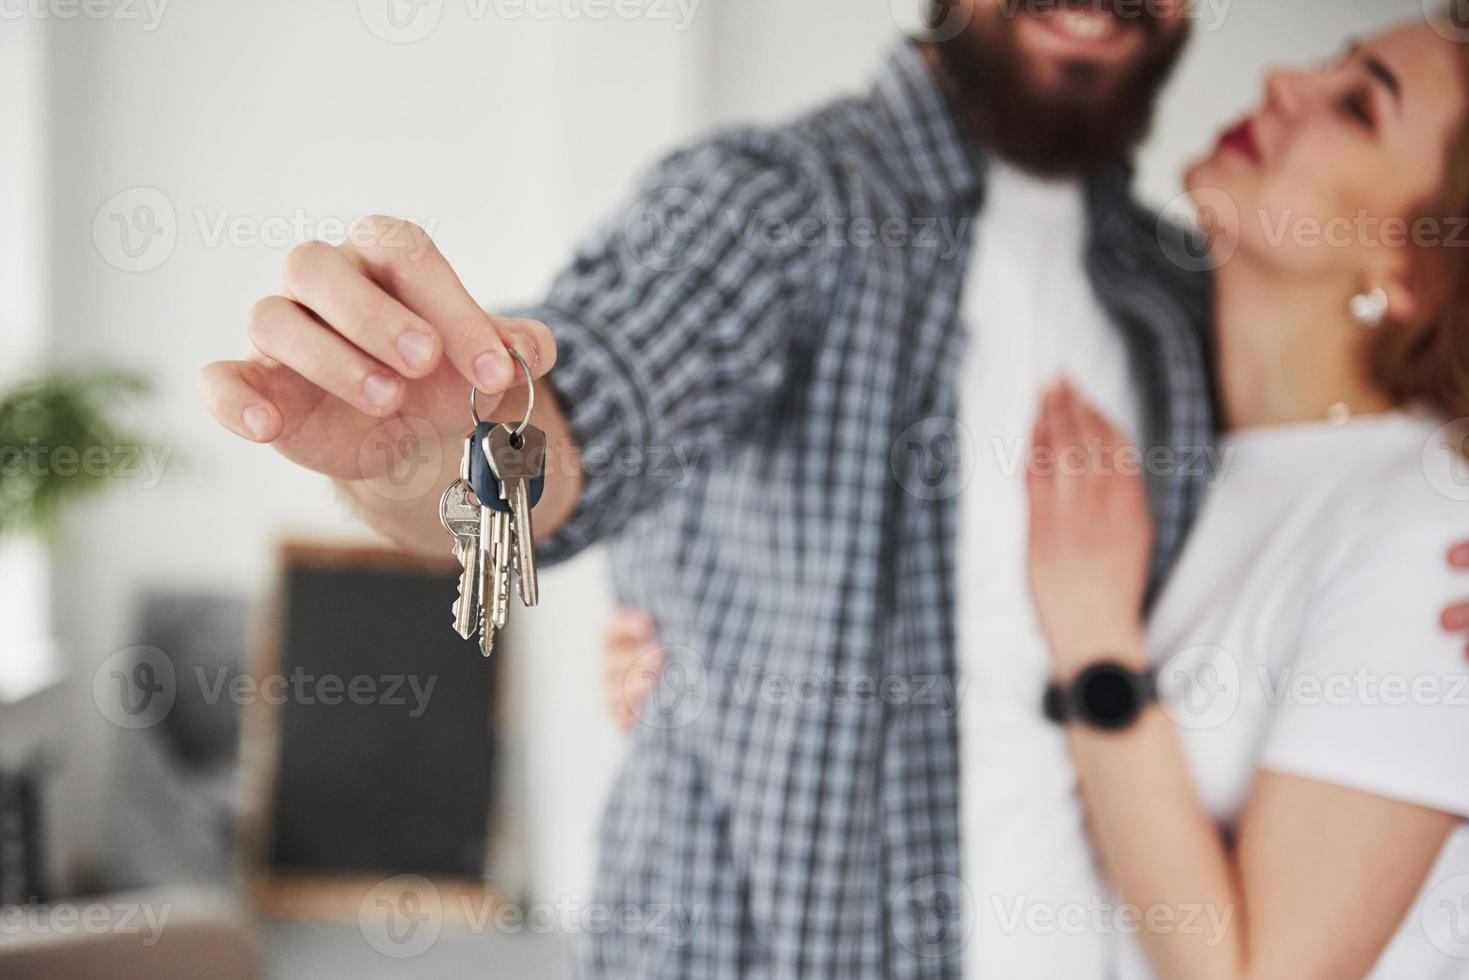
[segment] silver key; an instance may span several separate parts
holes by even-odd
[[[512,546],[510,515],[484,506],[480,511],[481,519],[479,541],[481,550],[479,587],[480,635],[481,653],[488,658],[492,653],[496,633],[506,625],[508,618],[511,561],[510,550]]]
[[[511,516],[501,511],[485,508],[484,512],[489,518],[488,523],[481,523],[481,534],[489,533],[489,558],[492,574],[486,579],[489,584],[485,602],[486,619],[495,630],[503,629],[508,621],[510,583],[513,564],[513,542]]]
[[[515,568],[519,595],[526,606],[538,605],[538,580],[534,554],[530,491],[530,482],[544,474],[546,439],[544,433],[534,426],[526,425],[522,428],[512,423],[501,423],[490,430],[483,440],[483,448],[500,486],[501,496],[510,505],[514,536],[512,560]]]
[[[479,616],[479,601],[478,585],[481,549],[479,542],[479,516],[481,509],[467,481],[460,480],[452,483],[441,497],[440,506],[441,523],[454,539],[454,553],[462,567],[457,596],[453,608],[455,632],[465,640],[473,635]]]

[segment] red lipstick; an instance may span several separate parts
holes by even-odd
[[[1255,135],[1252,121],[1247,119],[1221,134],[1218,145],[1221,150],[1237,152],[1257,164],[1263,162],[1263,157]]]

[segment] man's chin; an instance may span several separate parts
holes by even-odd
[[[1106,164],[1128,159],[1148,130],[1155,97],[1174,67],[1189,34],[1181,25],[1168,32],[1140,22],[1108,22],[1105,32],[1083,37],[1060,36],[1060,27],[1023,14],[1014,21],[975,22],[968,33],[937,44],[940,65],[978,142],[991,152],[1041,176],[1059,177],[1083,174]]]

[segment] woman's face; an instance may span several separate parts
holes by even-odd
[[[1222,134],[1214,152],[1189,171],[1186,182],[1215,241],[1290,274],[1338,278],[1352,289],[1365,288],[1405,275],[1410,251],[1400,246],[1426,228],[1412,225],[1418,209],[1429,200],[1443,180],[1447,148],[1468,106],[1456,46],[1422,21],[1356,43],[1335,62],[1321,67],[1272,71],[1267,80],[1264,105],[1254,114]],[[1442,226],[1435,231],[1444,239],[1457,234],[1461,245],[1469,248],[1469,231]]]

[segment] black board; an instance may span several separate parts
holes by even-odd
[[[284,687],[284,696],[260,688],[275,747],[262,840],[267,874],[297,877],[419,875],[478,879],[485,874],[487,839],[494,799],[494,660],[482,659],[475,643],[461,640],[451,629],[450,610],[457,588],[453,564],[428,563],[387,551],[295,547],[283,550],[280,603],[270,651],[254,679]]]

